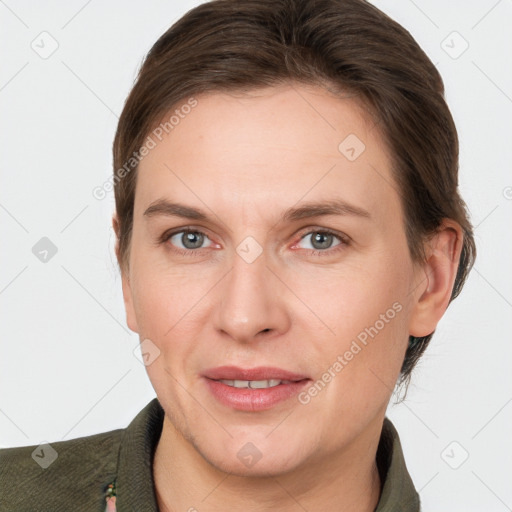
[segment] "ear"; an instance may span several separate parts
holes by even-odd
[[[124,268],[124,266],[120,256],[119,247],[120,223],[116,213],[114,213],[112,220],[113,228],[116,236],[115,251],[116,257],[121,270],[122,286],[123,297],[125,308],[128,328],[137,333],[139,332],[138,326],[136,318],[132,291],[129,273],[129,268]]]
[[[115,252],[118,263],[121,266],[120,256],[119,251],[120,229],[120,223],[117,214],[118,213],[114,213],[112,219],[112,224],[116,238],[115,247]]]
[[[426,261],[419,266],[416,280],[417,286],[409,326],[409,334],[416,337],[423,337],[433,333],[439,321],[445,312],[450,300],[456,276],[463,244],[463,233],[459,224],[450,219],[445,219],[436,233],[425,245]]]

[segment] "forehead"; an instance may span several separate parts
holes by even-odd
[[[334,96],[323,88],[294,85],[262,89],[246,93],[210,93],[195,96],[195,107],[180,109],[179,102],[164,119],[172,122],[149,134],[155,145],[139,164],[135,208],[137,216],[152,202],[163,197],[186,199],[198,206],[213,203],[220,209],[235,209],[249,221],[247,209],[262,210],[282,205],[283,209],[302,200],[340,197],[378,214],[389,208],[399,208],[399,193],[393,178],[387,148],[367,111],[352,97]]]

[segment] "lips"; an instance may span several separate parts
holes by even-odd
[[[246,369],[234,366],[222,366],[208,369],[202,373],[204,377],[214,380],[262,381],[271,380],[290,381],[295,382],[309,379],[307,375],[292,372],[282,369],[274,367],[258,367],[250,369]]]
[[[308,383],[311,379],[305,375],[274,367],[261,367],[246,369],[233,366],[223,366],[206,370],[203,374],[205,384],[210,393],[218,402],[231,409],[248,412],[257,412],[269,410],[281,403],[299,403],[288,401],[293,397],[297,395]]]

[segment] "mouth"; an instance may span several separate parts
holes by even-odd
[[[298,394],[303,387],[312,379],[304,375],[273,367],[262,367],[247,369],[231,366],[224,366],[206,370],[203,374],[209,391],[218,402],[232,409],[253,412],[268,410]]]

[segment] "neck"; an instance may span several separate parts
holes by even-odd
[[[274,476],[264,477],[237,476],[222,471],[208,462],[195,448],[193,443],[182,437],[165,415],[162,433],[155,453],[153,469],[158,507],[163,512],[189,511],[214,512],[225,510],[228,503],[229,509],[261,512],[278,510],[288,512],[299,510],[337,510],[341,512],[375,512],[381,492],[381,483],[376,462],[376,455],[382,424],[377,422],[370,432],[353,441],[351,445],[338,453],[331,453],[314,461],[309,461],[293,471]]]

